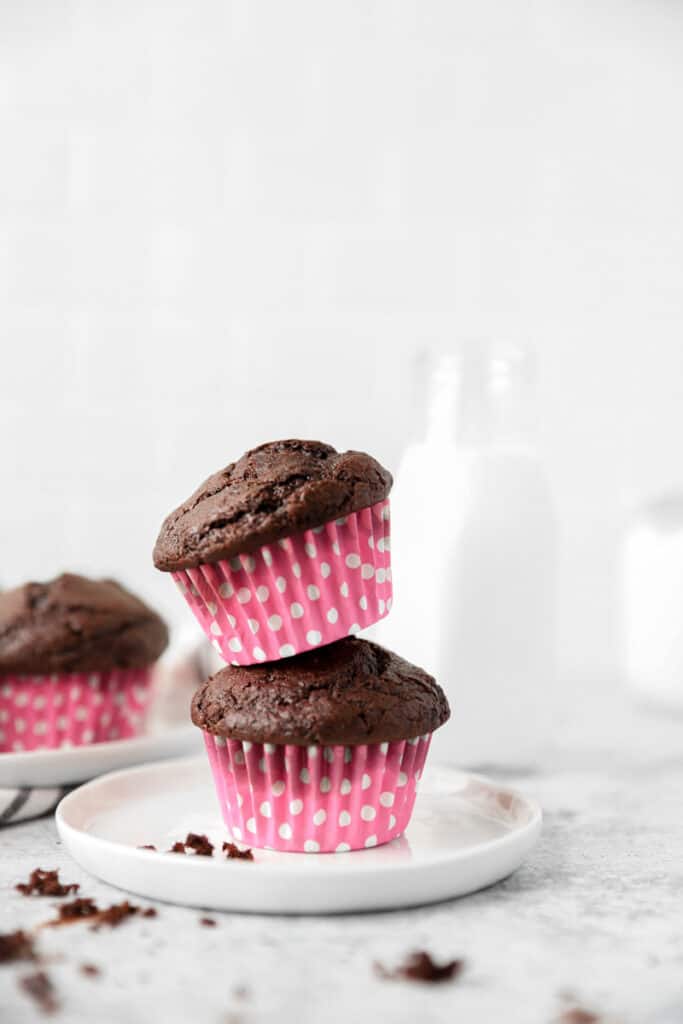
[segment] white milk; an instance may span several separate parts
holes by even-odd
[[[632,689],[646,702],[683,710],[683,495],[673,495],[649,504],[635,519],[625,537],[622,552],[622,636],[625,674]]]
[[[377,631],[379,641],[433,672],[446,691],[453,711],[451,722],[436,733],[433,749],[438,757],[465,764],[532,762],[547,740],[553,697],[555,639],[555,528],[551,497],[546,476],[533,444],[533,380],[529,354],[518,348],[482,345],[439,361],[432,379],[426,439],[409,447],[400,465],[392,498],[392,555],[395,596],[392,612]]]

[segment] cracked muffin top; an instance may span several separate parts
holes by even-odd
[[[263,545],[317,526],[372,505],[386,497],[392,486],[392,475],[368,454],[352,451],[341,453],[323,442],[291,439],[266,443],[245,453],[240,459],[209,477],[188,499],[168,516],[162,526],[154,550],[154,564],[159,570],[170,571],[188,568],[251,552]]]
[[[140,600],[113,580],[91,580],[75,574],[64,574],[46,583],[29,582],[15,589],[0,593],[0,673],[43,674],[70,672],[105,671],[117,668],[142,668],[153,663],[169,643],[167,629],[161,618]]]
[[[219,737],[262,743],[305,745],[357,745],[410,739],[433,731],[446,722],[450,714],[446,696],[432,676],[393,653],[369,641],[349,637],[330,645],[277,662],[241,667],[228,666],[209,678],[197,691],[192,702],[192,721],[200,728]]]

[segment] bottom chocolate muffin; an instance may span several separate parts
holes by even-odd
[[[449,707],[444,693],[431,676],[392,653],[366,640],[347,638],[332,645],[278,662],[247,667],[227,667],[202,684],[192,702],[192,721],[203,730],[223,817],[232,837],[257,847],[306,852],[341,852],[378,845],[400,836],[408,824],[433,731],[449,719]]]

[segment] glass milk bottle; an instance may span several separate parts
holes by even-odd
[[[395,593],[393,612],[384,622],[379,640],[435,673],[451,701],[452,720],[434,736],[436,756],[461,765],[533,763],[547,741],[553,703],[555,636],[555,525],[549,485],[535,446],[535,378],[532,354],[520,345],[472,344],[437,359],[429,384],[426,437],[406,450],[392,496],[392,553]]]

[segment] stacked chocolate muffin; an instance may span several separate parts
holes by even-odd
[[[192,721],[203,730],[223,817],[232,837],[258,847],[307,852],[341,852],[386,843],[402,833],[409,821],[432,732],[449,718],[446,697],[431,676],[388,651],[354,635],[389,613],[392,600],[388,497],[393,478],[372,456],[358,452],[341,453],[321,442],[286,440],[261,445],[214,475],[164,521],[153,553],[156,567],[171,573],[198,621],[228,665],[201,686],[192,703]]]

